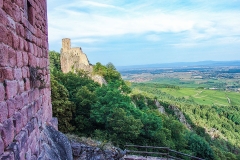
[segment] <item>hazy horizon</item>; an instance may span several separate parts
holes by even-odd
[[[223,65],[232,66],[239,66],[240,68],[240,60],[226,61],[219,61],[205,60],[207,61],[203,61],[185,62],[179,62],[161,63],[148,64],[130,65],[124,65],[126,66],[121,65],[116,66],[117,68],[117,69],[132,68],[130,67],[137,68],[149,68],[154,67],[152,68],[165,67],[190,67],[209,66],[225,66]]]
[[[154,0],[127,1],[109,0],[104,1],[97,0],[83,1],[74,0],[68,1],[58,0],[48,1],[49,41],[49,50],[60,51],[62,38],[71,38],[72,42],[72,47],[81,47],[84,53],[86,53],[91,63],[100,62],[104,64],[111,62],[117,66],[142,65],[182,62],[217,61],[227,61],[240,60],[240,27],[240,15],[240,0],[234,0],[209,1],[203,0],[189,0],[185,1],[177,0],[164,1]]]

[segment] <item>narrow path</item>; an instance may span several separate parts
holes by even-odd
[[[228,103],[231,104],[231,99],[228,97],[227,96]]]
[[[192,96],[194,96],[195,97],[202,93],[204,91],[201,91],[199,92]]]

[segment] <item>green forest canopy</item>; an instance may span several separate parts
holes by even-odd
[[[52,95],[53,115],[59,118],[59,130],[65,133],[71,133],[80,136],[90,137],[104,141],[109,141],[122,148],[126,143],[140,145],[163,146],[207,159],[237,159],[235,151],[239,151],[236,145],[234,151],[229,143],[222,141],[214,141],[205,133],[204,129],[192,123],[194,130],[190,131],[182,124],[172,112],[168,112],[168,114],[161,114],[158,110],[155,104],[156,97],[152,98],[146,95],[132,93],[128,83],[122,80],[121,76],[112,63],[105,65],[98,63],[94,66],[94,74],[98,74],[104,77],[108,84],[101,86],[95,82],[83,71],[79,71],[75,73],[70,72],[65,74],[61,72],[60,63],[60,55],[56,52],[52,51],[49,53],[50,57],[51,83],[52,89]],[[170,102],[160,102],[166,109]],[[222,147],[221,144],[229,144],[226,148]],[[188,117],[190,121],[192,117]],[[229,116],[233,119],[234,116]]]

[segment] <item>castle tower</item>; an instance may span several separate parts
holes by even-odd
[[[71,49],[71,40],[69,38],[65,38],[63,39],[62,40],[62,51],[65,52]]]
[[[67,73],[71,71],[75,71],[80,69],[86,71],[91,72],[92,70],[92,66],[90,65],[87,57],[86,54],[83,53],[81,48],[79,47],[77,47],[71,48],[71,41],[69,38],[65,38],[63,39],[62,40],[62,48],[60,52],[61,52],[60,59],[61,64],[61,68],[63,73]]]

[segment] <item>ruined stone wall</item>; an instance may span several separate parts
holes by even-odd
[[[50,87],[50,81],[48,53],[48,40],[47,17],[47,11],[46,0],[0,0],[0,159],[34,159],[39,156],[41,143],[40,137],[42,126],[52,120],[51,96]]]
[[[65,52],[71,49],[71,40],[68,38],[66,38],[62,40],[62,46],[63,52]]]
[[[70,39],[66,38],[62,40],[61,58],[61,68],[63,72],[63,73],[67,73],[71,71],[79,70],[81,69],[90,72],[92,72],[92,66],[90,65],[87,57],[86,54],[83,53],[81,48],[79,47],[71,48],[71,43]]]

